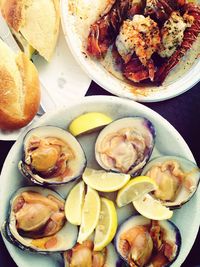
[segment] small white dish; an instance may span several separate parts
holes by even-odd
[[[193,155],[184,140],[171,124],[158,114],[150,109],[140,104],[127,99],[123,99],[115,97],[105,96],[93,96],[87,97],[77,103],[66,108],[56,111],[51,114],[46,114],[35,123],[32,127],[47,125],[52,125],[67,129],[71,120],[83,113],[93,111],[102,112],[110,116],[115,119],[127,116],[142,116],[147,118],[154,124],[156,131],[156,142],[152,157],[162,154],[174,155],[181,156],[189,160],[194,161]],[[24,134],[22,134],[9,152],[4,164],[1,175],[0,200],[0,212],[1,210],[0,226],[8,215],[9,200],[11,196],[18,188],[28,184],[27,179],[22,176],[19,171],[17,165],[22,156],[22,147]],[[180,253],[177,259],[172,265],[174,267],[181,266],[191,249],[196,237],[199,228],[200,220],[200,211],[199,207],[200,197],[200,190],[199,188],[193,198],[180,209],[176,210],[172,219],[180,230],[182,237],[182,245]],[[4,241],[10,254],[19,267],[29,267],[31,262],[31,267],[36,267],[40,266],[47,267],[61,267],[62,258],[55,256],[46,256],[22,251],[5,240]],[[97,132],[79,137],[79,138],[88,159],[88,166],[95,168],[96,164],[94,157],[94,143],[97,136]],[[60,187],[55,188],[64,198],[72,185],[65,185]],[[130,217],[130,211],[126,212]]]
[[[101,9],[103,5],[101,0],[94,1],[92,0],[61,0],[61,14],[63,30],[69,47],[71,50],[73,55],[82,68],[89,76],[93,80],[103,88],[115,95],[132,99],[141,102],[157,102],[169,99],[177,96],[187,91],[200,81],[200,59],[195,59],[198,55],[198,52],[196,52],[197,55],[191,54],[194,49],[194,45],[191,50],[168,76],[163,85],[158,87],[154,86],[144,87],[139,87],[135,85],[131,85],[126,82],[119,73],[115,72],[115,77],[113,74],[113,68],[111,63],[105,62],[102,64],[98,61],[86,56],[86,48],[85,50],[90,25],[96,21],[95,11],[100,13],[105,9]],[[199,49],[199,43],[200,39],[197,40],[195,47]],[[102,66],[107,64],[107,70]],[[191,67],[188,68],[188,64],[190,61]],[[109,0],[104,2],[108,4]]]

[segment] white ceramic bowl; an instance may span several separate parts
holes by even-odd
[[[98,7],[101,9],[102,0],[96,0],[95,2],[92,0],[61,0],[61,13],[63,30],[69,47],[75,58],[82,68],[89,76],[92,79],[103,88],[115,95],[132,99],[141,102],[156,102],[166,100],[177,96],[192,88],[200,79],[200,59],[196,60],[192,59],[191,54],[184,58],[170,74],[162,86],[157,87],[153,86],[143,89],[137,87],[129,84],[114,76],[104,68],[102,64],[96,60],[94,60],[87,56],[85,52],[85,42],[86,42],[89,30],[89,26],[95,21],[95,13]],[[182,74],[181,73],[189,61],[191,61],[192,66]],[[199,47],[198,42],[196,42],[196,47]],[[199,4],[200,0],[198,0]]]
[[[185,142],[178,132],[173,127],[173,126],[158,114],[150,109],[138,103],[125,99],[107,96],[91,96],[84,99],[77,103],[49,115],[45,115],[33,126],[51,125],[58,126],[66,129],[72,119],[85,112],[97,111],[105,113],[115,119],[127,116],[142,116],[147,118],[154,124],[157,134],[155,147],[152,156],[153,157],[159,154],[168,154],[182,156],[194,162],[193,155]],[[27,184],[27,179],[22,177],[17,167],[18,163],[22,156],[23,135],[21,135],[10,151],[6,159],[2,170],[0,192],[0,212],[1,210],[0,225],[6,219],[7,215],[10,197],[17,188]],[[181,233],[183,242],[179,256],[172,266],[175,267],[180,266],[187,256],[195,240],[198,230],[200,222],[200,211],[199,207],[200,197],[200,190],[198,190],[192,199],[180,209],[175,211],[172,219],[179,228]],[[12,257],[18,266],[23,267],[32,267],[61,267],[61,258],[57,256],[45,256],[22,251],[4,240],[7,247]],[[82,136],[79,139],[86,153],[88,161],[88,166],[96,166],[94,159],[94,142],[98,133],[90,133],[92,134]],[[72,185],[58,187],[55,189],[65,197]],[[129,215],[133,212],[131,208]]]

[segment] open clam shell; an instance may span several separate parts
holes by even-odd
[[[83,172],[86,166],[86,157],[84,152],[81,146],[75,137],[68,132],[60,128],[51,126],[44,126],[42,127],[34,128],[27,133],[24,139],[24,151],[22,160],[19,163],[19,168],[21,172],[24,176],[28,178],[34,183],[41,185],[55,185],[64,184],[75,180],[79,178]]]
[[[153,221],[144,217],[140,215],[136,215],[129,218],[119,226],[115,239],[115,244],[116,250],[122,258],[128,265],[130,258],[135,259],[137,266],[151,266],[151,262],[154,263],[152,266],[156,266],[156,261],[159,261],[159,264],[161,264],[160,260],[164,261],[161,266],[170,266],[176,259],[180,251],[181,243],[181,237],[180,232],[176,225],[169,220],[157,221]],[[131,239],[134,235],[132,229],[137,229],[138,233],[134,238],[136,239],[132,241],[130,245]],[[146,231],[143,236],[140,233],[141,229],[137,227],[145,227]],[[146,262],[141,263],[143,257],[144,259],[145,255],[149,258]],[[144,248],[141,246],[143,237],[150,240],[145,240],[143,244],[145,246]],[[125,238],[124,232],[126,234],[129,244]],[[128,233],[132,230],[132,234]],[[147,250],[151,248],[151,252]],[[146,244],[149,242],[149,246]],[[133,251],[131,252],[131,248]]]
[[[152,177],[157,182],[158,186],[158,191],[156,191],[152,194],[154,197],[162,202],[162,204],[171,208],[179,208],[185,203],[189,201],[196,191],[199,183],[200,177],[200,171],[196,164],[186,159],[180,157],[172,156],[164,156],[153,159],[149,162],[142,171],[142,175],[146,175]]]
[[[21,249],[33,252],[38,252],[42,254],[46,254],[54,252],[62,252],[72,248],[75,244],[77,239],[78,231],[77,227],[73,225],[66,221],[64,214],[64,208],[62,210],[62,206],[64,207],[64,200],[59,194],[52,190],[36,186],[30,187],[23,187],[16,191],[10,201],[10,207],[8,217],[2,227],[2,232],[5,237],[8,241],[16,246]],[[60,215],[63,211],[63,217],[62,222],[59,226],[58,230],[51,234],[44,236],[42,235],[48,230],[47,227],[51,228],[52,224],[50,225],[53,213],[52,209],[49,209],[49,204],[44,198],[38,202],[35,197],[32,201],[30,201],[31,195],[28,196],[29,198],[28,202],[22,203],[22,194],[27,192],[31,194],[37,194],[36,198],[40,195],[48,199],[53,200],[53,205],[58,205],[59,209],[53,211]],[[45,208],[46,206],[47,211],[51,210],[51,214],[45,222],[41,222],[41,218],[46,216]],[[38,213],[40,208],[42,204],[42,212]],[[29,205],[28,209],[22,205]],[[33,208],[30,203],[37,206]],[[22,225],[27,230],[22,230]],[[27,228],[31,229],[32,226],[32,230],[28,231]],[[16,207],[19,209],[16,212]],[[32,225],[34,221],[35,225]],[[24,211],[21,210],[24,208]],[[18,213],[21,211],[21,214]]]
[[[154,147],[155,137],[155,129],[152,123],[148,119],[141,117],[128,117],[119,119],[112,122],[101,131],[97,138],[95,146],[95,156],[97,161],[101,167],[105,170],[131,174],[131,176],[134,176],[141,172],[142,168],[145,166],[151,155],[152,151]]]

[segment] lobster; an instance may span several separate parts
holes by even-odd
[[[178,10],[179,8],[185,4],[185,0],[175,0],[177,1],[171,0],[147,0],[146,2],[146,6],[144,12],[145,16],[150,16],[154,19],[160,22],[162,22],[166,21],[174,10]]]
[[[98,20],[93,24],[91,25],[87,44],[87,50],[88,54],[99,59],[100,58],[104,57],[108,49],[114,42],[119,32],[122,23],[128,16],[132,16],[141,12],[141,7],[138,5],[131,5],[131,1],[127,0],[116,0],[114,4],[111,8],[108,13],[104,15]]]
[[[186,14],[193,17],[194,19],[192,26],[188,28],[185,30],[183,40],[180,46],[164,64],[157,69],[155,76],[155,81],[157,85],[161,85],[171,70],[173,68],[178,64],[181,59],[192,46],[196,39],[197,39],[198,35],[200,32],[200,7],[192,3],[187,3],[189,4],[186,4],[182,7],[182,11]]]

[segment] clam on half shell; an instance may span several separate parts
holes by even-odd
[[[115,239],[115,246],[117,251],[122,259],[130,266],[170,266],[176,259],[180,251],[181,243],[181,236],[179,230],[175,224],[168,220],[157,221],[153,221],[144,217],[140,215],[136,215],[129,218],[123,223],[118,227],[117,233]]]
[[[64,267],[77,266],[89,266],[89,267],[93,266],[98,267],[102,266],[107,267],[120,267],[124,266],[122,261],[117,253],[113,244],[111,243],[101,251],[95,252],[88,243],[91,241],[86,240],[88,241],[83,242],[83,244],[78,244],[71,250],[69,250],[63,253]]]
[[[141,117],[128,117],[113,121],[101,131],[97,138],[95,146],[95,156],[97,161],[102,168],[109,171],[113,171],[123,173],[127,173],[133,176],[139,174],[149,159],[151,155],[152,151],[154,147],[155,137],[155,129],[153,125],[150,121],[145,118]]]
[[[79,178],[83,172],[86,166],[86,159],[85,154],[81,146],[75,137],[68,132],[60,128],[51,126],[44,126],[42,127],[34,128],[27,133],[24,139],[24,151],[22,160],[19,163],[19,168],[22,174],[33,182],[40,185],[55,185],[67,183]]]
[[[200,177],[200,171],[196,164],[186,159],[180,157],[174,156],[163,156],[154,159],[149,162],[142,171],[142,175],[148,176],[154,179],[158,186],[158,189],[153,192],[152,196],[161,201],[163,205],[167,206],[172,209],[179,208],[185,203],[189,201],[196,191],[199,183]]]
[[[66,221],[64,210],[64,201],[61,196],[57,193],[55,191],[36,186],[30,187],[23,187],[16,191],[10,201],[10,209],[7,221],[3,224],[2,231],[7,240],[21,249],[44,254],[51,252],[62,252],[72,248],[75,244],[77,239],[78,231],[77,227]]]

